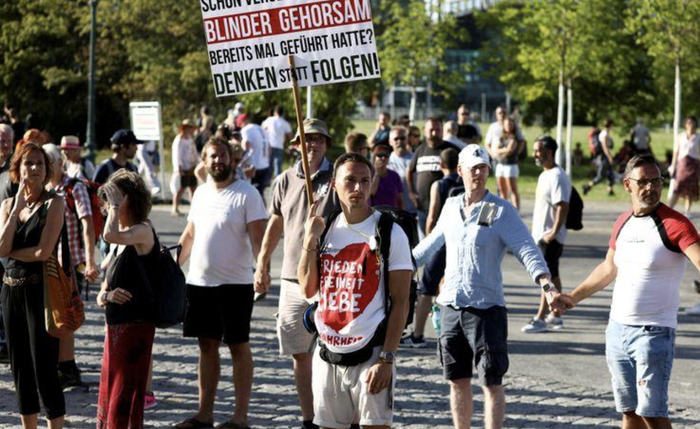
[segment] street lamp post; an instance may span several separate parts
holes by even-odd
[[[88,112],[86,138],[86,144],[88,151],[88,158],[94,162],[96,145],[95,144],[95,50],[96,28],[96,11],[99,0],[90,0],[91,18],[90,37],[89,60],[88,102]]]

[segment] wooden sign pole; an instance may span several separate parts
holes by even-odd
[[[302,162],[302,166],[305,178],[308,205],[311,206],[314,202],[313,192],[311,180],[311,175],[307,152],[307,147],[303,125],[304,119],[302,114],[298,83],[295,68],[294,55],[289,55],[288,59],[291,71],[293,86],[293,91],[299,138],[301,148]]]

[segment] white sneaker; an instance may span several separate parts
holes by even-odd
[[[533,319],[526,325],[521,328],[521,331],[525,333],[541,333],[547,331],[547,324],[544,320],[540,319]]]
[[[696,304],[695,306],[691,307],[687,307],[685,310],[685,314],[688,315],[693,315],[700,316],[700,304]]]
[[[559,330],[563,329],[564,325],[562,317],[558,316],[553,315],[555,314],[550,313],[545,319],[545,323],[547,324],[547,328],[551,330]]]

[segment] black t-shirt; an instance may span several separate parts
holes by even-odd
[[[129,162],[123,167],[117,163],[114,159],[111,158],[106,161],[100,164],[97,168],[94,176],[93,181],[101,185],[107,182],[110,176],[115,172],[123,168],[133,172],[137,172],[137,167],[133,164]]]
[[[440,169],[440,155],[442,151],[451,148],[459,150],[457,147],[446,141],[443,141],[438,147],[432,148],[426,143],[422,143],[416,150],[415,154],[408,168],[416,174],[416,190],[418,194],[418,210],[428,212],[430,200],[430,189],[433,182],[442,178],[443,175]]]

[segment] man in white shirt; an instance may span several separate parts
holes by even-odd
[[[458,125],[456,121],[446,121],[443,127],[443,140],[448,142],[454,145],[458,151],[464,148],[467,144],[461,139],[457,137],[458,129]]]
[[[248,408],[253,378],[253,363],[249,342],[250,323],[253,306],[253,278],[254,260],[259,251],[268,216],[259,193],[249,183],[237,179],[233,173],[240,158],[234,155],[229,142],[215,138],[207,142],[202,151],[202,157],[211,180],[198,188],[193,198],[186,228],[179,240],[182,247],[179,263],[183,264],[191,257],[187,281],[188,308],[183,330],[185,337],[197,337],[199,345],[199,409],[195,415],[179,424],[175,428],[206,427],[213,426],[213,409],[220,371],[219,347],[222,341],[229,347],[233,363],[233,380],[235,391],[235,410],[226,427],[247,428]]]
[[[643,118],[637,118],[636,125],[631,129],[630,134],[633,145],[635,149],[635,154],[650,153],[651,151],[650,142],[651,144],[651,135],[649,129],[645,126],[645,122]]]
[[[262,123],[262,127],[267,134],[271,149],[272,178],[276,178],[282,171],[284,156],[285,142],[291,140],[292,136],[292,129],[289,123],[284,117],[284,109],[278,105],[274,107],[273,114]]]
[[[394,151],[390,155],[387,168],[392,170],[399,174],[401,178],[404,190],[403,194],[404,210],[415,215],[417,211],[416,207],[409,195],[407,190],[409,189],[406,183],[406,171],[413,158],[413,154],[408,143],[408,130],[402,126],[395,126],[391,128],[389,142]]]
[[[567,232],[566,227],[566,221],[572,189],[571,181],[564,170],[555,163],[555,154],[558,148],[557,142],[550,136],[545,135],[538,137],[533,146],[535,163],[544,170],[540,175],[537,183],[532,226],[532,236],[542,253],[551,275],[551,279],[557,290],[561,293],[562,285],[559,270],[559,260],[563,252],[564,244]],[[538,312],[533,320],[523,327],[522,331],[526,333],[535,333],[544,332],[549,329],[558,330],[564,327],[561,316],[553,311],[547,315],[548,304],[542,291]]]
[[[261,126],[251,122],[251,118],[247,115],[242,115],[240,122],[242,127],[241,132],[242,141],[241,143],[243,148],[246,152],[250,163],[255,169],[255,175],[252,179],[251,182],[261,195],[264,195],[264,191],[270,182],[270,147],[267,135]]]
[[[586,298],[602,290],[615,280],[609,324],[606,330],[606,359],[610,373],[617,411],[622,413],[622,429],[649,428],[671,429],[671,424],[668,416],[668,386],[673,362],[678,311],[680,304],[680,285],[688,259],[700,271],[700,238],[693,224],[684,216],[660,202],[664,183],[659,166],[652,155],[644,154],[631,158],[626,167],[623,182],[624,189],[632,198],[632,208],[621,215],[614,224],[606,258],[591,273],[569,296],[563,295],[556,297],[552,304],[565,304],[569,309]]]

